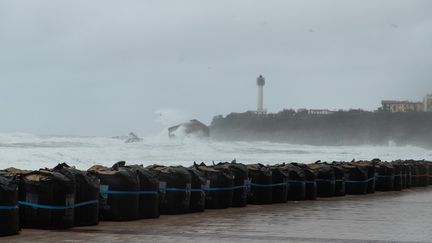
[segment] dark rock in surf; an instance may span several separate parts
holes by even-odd
[[[178,132],[180,131],[185,133],[181,135],[188,136],[193,136],[202,138],[206,138],[210,137],[210,130],[208,126],[199,121],[195,119],[193,119],[188,122],[182,123],[178,125],[171,127],[168,129],[169,135],[170,138],[174,138],[178,136]]]
[[[130,132],[127,139],[126,138],[125,143],[132,143],[141,142],[142,140],[142,138],[140,138],[135,134],[136,133]]]

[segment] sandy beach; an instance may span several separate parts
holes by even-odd
[[[285,204],[262,205],[249,205],[244,208],[232,208],[220,210],[207,210],[202,213],[179,215],[163,215],[158,219],[143,220],[127,222],[101,222],[98,226],[86,227],[78,227],[62,231],[54,231],[23,229],[19,235],[1,238],[1,242],[141,242],[432,242],[432,232],[429,227],[432,223],[432,187],[410,189],[400,192],[379,192],[370,195],[321,198],[315,201],[289,202]]]

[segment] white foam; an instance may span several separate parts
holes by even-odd
[[[52,167],[61,162],[66,162],[80,169],[86,169],[95,164],[112,165],[115,161],[124,160],[130,163],[138,163],[146,165],[157,163],[168,165],[175,165],[180,164],[188,166],[194,162],[229,161],[235,158],[238,162],[247,163],[261,163],[270,164],[295,161],[307,163],[318,160],[327,161],[344,161],[379,158],[383,160],[408,159],[425,159],[432,160],[432,151],[421,148],[410,146],[397,147],[393,145],[385,146],[324,146],[294,145],[281,143],[263,142],[222,142],[189,138],[174,140],[169,139],[166,131],[155,136],[143,138],[143,141],[135,143],[125,143],[120,139],[104,137],[76,137],[54,136],[40,136],[29,134],[0,134],[0,169],[12,166],[25,169],[36,169],[46,167]]]

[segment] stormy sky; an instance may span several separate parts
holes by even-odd
[[[120,1],[100,0],[26,0],[0,0],[0,132],[22,132],[40,134],[98,135],[122,135],[134,130],[141,135],[157,133],[163,126],[180,119],[197,118],[209,124],[214,115],[256,109],[256,77],[262,73],[266,79],[264,106],[273,113],[285,108],[320,108],[339,109],[358,108],[373,110],[379,106],[381,99],[420,100],[427,92],[432,93],[432,1],[399,0],[334,0],[262,1],[242,0],[194,1],[124,0]],[[167,120],[158,116],[157,112],[173,116]]]

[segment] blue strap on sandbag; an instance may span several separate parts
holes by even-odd
[[[217,187],[213,188],[205,188],[204,191],[226,191],[233,190],[233,187],[222,187],[216,188]],[[242,187],[244,187],[243,185]]]
[[[107,190],[102,190],[101,188],[100,193],[100,194],[104,194],[119,195],[156,195],[159,193],[156,191],[125,191]]]
[[[213,187],[205,188],[204,191],[220,191],[233,190],[245,188],[255,187],[264,188],[268,188],[280,186],[287,186],[288,183],[287,182],[271,184],[261,184],[250,182],[249,182],[244,185],[229,187]]]
[[[315,180],[311,181],[305,180],[304,182],[307,184],[316,184],[316,181]]]
[[[203,192],[206,190],[202,189],[190,189],[191,192]]]
[[[274,187],[281,186],[285,186],[289,183],[285,182],[281,183],[269,184],[259,184],[251,182],[249,183],[251,187],[269,188]]]
[[[315,181],[318,183],[326,182],[327,183],[335,183],[336,181],[337,180],[327,179],[316,179]]]
[[[0,205],[0,210],[13,210],[18,208],[18,204],[16,205]]]
[[[19,205],[27,206],[35,208],[47,209],[54,210],[61,210],[72,209],[76,208],[93,204],[98,204],[98,200],[89,200],[91,201],[87,201],[70,205],[61,206],[45,205],[23,201],[19,201]]]
[[[205,191],[222,191],[233,190],[242,189],[249,188],[247,187],[251,184],[250,183],[246,183],[243,185],[228,187],[209,187],[202,189]]]
[[[292,183],[307,183],[312,181],[298,180],[289,180],[288,179],[287,184]]]
[[[160,191],[164,191],[177,192],[188,192],[192,190],[193,189],[181,188],[160,188]]]
[[[377,175],[374,177],[378,179],[383,178],[390,178],[396,176],[394,175]]]
[[[246,183],[245,185],[237,186],[233,186],[232,189],[234,190],[247,188],[248,186]]]
[[[375,177],[370,178],[365,180],[354,180],[338,179],[334,180],[326,179],[316,179],[316,182],[326,182],[333,183],[331,182],[337,183],[341,183],[339,182],[346,183],[354,184],[356,183],[360,184],[364,183],[368,183],[370,181],[375,179]]]
[[[375,177],[370,178],[365,180],[345,180],[345,183],[354,184],[362,184],[367,183],[375,179]]]

